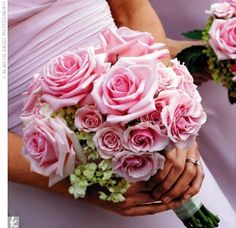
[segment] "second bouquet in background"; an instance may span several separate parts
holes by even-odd
[[[193,78],[185,66],[180,64],[177,60],[173,60],[171,66],[167,67],[159,60],[169,54],[167,49],[163,49],[164,45],[155,43],[153,37],[148,33],[133,31],[123,27],[115,31],[108,28],[100,36],[100,46],[87,48],[66,52],[50,61],[39,73],[35,74],[31,85],[26,93],[28,96],[21,116],[24,124],[24,148],[23,152],[26,159],[30,161],[32,171],[49,177],[49,187],[65,178],[70,177],[71,186],[68,191],[76,198],[84,198],[88,187],[94,185],[100,185],[100,199],[117,203],[125,200],[125,193],[130,185],[139,181],[148,181],[158,170],[163,168],[165,160],[163,152],[174,147],[186,148],[193,143],[201,127],[206,122],[206,115],[201,105],[201,98],[193,82]],[[195,198],[191,199],[175,212],[183,221],[187,227],[216,227],[219,219],[210,212]]]
[[[207,67],[212,75],[214,81],[221,84],[228,89],[228,94],[229,100],[232,104],[236,103],[236,0],[225,0],[217,3],[212,4],[209,10],[205,12],[210,15],[210,16],[206,25],[203,30],[194,30],[183,34],[188,38],[198,40],[202,40],[206,42],[206,46],[193,46],[189,48],[185,49],[177,55],[178,59],[185,63],[191,73],[200,72],[202,68]]]

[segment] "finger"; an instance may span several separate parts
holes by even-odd
[[[183,193],[188,189],[191,182],[193,182],[194,178],[196,177],[197,171],[197,167],[195,164],[191,163],[185,163],[185,167],[183,172],[170,191],[163,195],[161,199],[162,200],[165,202],[166,202],[165,198],[175,199],[176,198],[182,196]],[[187,155],[188,159],[189,158],[199,159],[199,152],[197,148],[197,145],[193,145],[193,146],[189,148]]]
[[[176,151],[177,155],[176,156],[176,161],[175,161],[173,166],[168,174],[166,178],[162,183],[155,187],[153,191],[153,195],[155,198],[159,198],[165,193],[170,190],[170,189],[174,184],[178,178],[179,178],[182,173],[184,169],[186,158],[187,154],[185,150],[183,151],[182,151],[178,149]],[[166,198],[164,202],[167,203],[168,203],[173,199]]]
[[[164,180],[165,180],[172,167],[176,157],[176,150],[174,147],[174,149],[166,153],[165,156],[166,160],[165,161],[163,170],[158,170],[158,172],[152,177],[150,179],[147,183],[147,188],[148,186],[149,190],[153,189],[153,187],[160,183]]]
[[[158,171],[155,175],[150,178],[146,185],[149,190],[152,190],[155,186],[159,184],[165,180],[173,165],[174,164],[170,161],[166,160],[164,166],[163,170],[158,170]]]
[[[191,187],[185,192],[183,197],[185,200],[189,199],[193,196],[197,194],[200,190],[203,182],[204,177],[204,173],[202,167],[203,166],[197,166],[197,173],[195,178],[191,185]]]
[[[124,209],[123,211],[123,215],[128,216],[135,216],[150,215],[161,212],[171,209],[168,205],[161,203],[157,204],[145,205]]]
[[[129,208],[144,204],[157,202],[158,201],[154,198],[152,196],[149,192],[149,194],[145,193],[139,193],[128,197],[126,197],[125,201],[121,203],[121,207],[124,208]]]
[[[196,176],[197,170],[195,165],[190,163],[187,163],[185,167],[185,169],[183,173],[171,189],[171,190],[164,194],[161,199],[162,200],[165,202],[166,202],[165,198],[170,198],[171,200],[176,198],[182,196],[184,192],[188,189],[190,184]]]
[[[173,210],[182,206],[186,201],[187,200],[180,199],[179,200],[175,200],[167,204],[168,208],[171,208]]]
[[[137,183],[131,185],[128,190],[125,194],[125,196],[133,195],[133,194],[145,192],[150,191],[150,190],[147,185],[146,182],[142,181],[138,182],[135,182]]]

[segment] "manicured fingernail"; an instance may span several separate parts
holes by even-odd
[[[161,200],[165,203],[167,203],[171,202],[172,199],[169,197],[165,197]]]
[[[184,197],[184,200],[187,200],[191,198],[191,195],[184,195],[183,199]]]

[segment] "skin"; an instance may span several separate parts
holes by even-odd
[[[89,191],[85,199],[87,201],[103,208],[125,216],[138,216],[142,215],[153,214],[178,207],[188,198],[197,193],[200,189],[203,178],[203,172],[201,168],[186,162],[186,158],[194,158],[198,159],[200,157],[196,142],[189,149],[182,151],[175,149],[166,153],[166,160],[164,169],[160,171],[146,183],[142,182],[133,184],[126,194],[126,201],[116,204],[99,200],[97,196],[97,192],[94,188]],[[132,29],[151,32],[157,42],[168,43],[162,24],[147,0],[108,0],[110,6],[113,18],[118,26],[126,26]],[[30,172],[30,168],[28,162],[21,156],[21,149],[23,144],[21,138],[11,133],[8,134],[9,148],[8,164],[9,176],[9,180],[29,185],[69,197],[73,197],[68,192],[69,183],[68,179],[56,184],[52,188],[48,188],[48,179],[40,175]],[[170,57],[164,60],[164,64],[169,64]],[[171,49],[175,47],[173,43],[169,42]]]

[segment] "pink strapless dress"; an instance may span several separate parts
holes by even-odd
[[[21,123],[19,118],[23,103],[23,96],[20,96],[26,89],[33,74],[51,58],[66,50],[71,50],[77,47],[83,47],[97,44],[97,35],[101,30],[108,26],[115,26],[108,4],[105,0],[38,0],[30,0],[18,1],[10,0],[9,3],[9,130],[21,136]],[[163,212],[152,216],[134,217],[129,218],[120,216],[101,209],[82,201],[68,199],[46,192],[31,187],[13,183],[9,183],[9,215],[20,215],[20,223],[22,228],[63,228],[68,227],[101,228],[105,227],[122,228],[184,228],[182,224],[177,218],[172,211]],[[236,221],[234,212],[214,180],[208,169],[204,165],[206,176],[201,193],[202,201],[212,210],[220,216],[222,220],[220,228],[234,228]]]
[[[220,85],[218,85],[211,81],[199,86],[199,91],[203,99],[203,105],[208,115],[208,120],[202,129],[198,138],[201,153],[207,165],[211,171],[235,210],[236,210],[236,104],[232,105],[229,102],[227,96],[227,90]],[[207,22],[208,16],[205,12],[205,10],[210,8],[210,4],[218,1],[214,0],[202,0],[198,1],[180,0],[174,2],[177,4],[172,4],[174,1],[169,2],[164,0],[152,0],[153,5],[161,19],[163,23],[168,36],[173,38],[180,39],[184,38],[181,33],[195,29],[202,29],[206,22]]]

